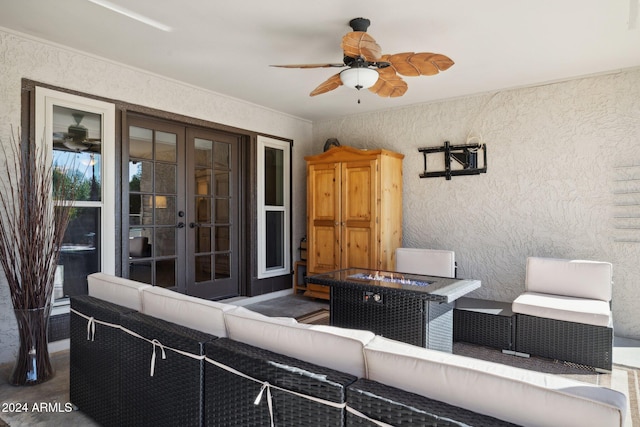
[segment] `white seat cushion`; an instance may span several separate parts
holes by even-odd
[[[227,337],[227,332],[223,312],[236,307],[233,305],[210,301],[183,294],[159,287],[150,287],[143,290],[143,313],[151,316],[220,337]]]
[[[142,305],[143,305],[141,293],[143,289],[150,288],[150,285],[102,273],[94,273],[87,276],[88,284],[88,294],[93,297],[116,304],[142,312]]]
[[[311,363],[323,366],[363,378],[366,372],[363,353],[364,345],[376,336],[372,332],[332,327],[300,324],[293,319],[289,322],[278,318],[272,318],[255,313],[241,306],[233,310],[226,311],[225,316],[229,337],[234,340],[292,357]]]
[[[623,426],[627,405],[625,395],[610,389],[557,376],[441,352],[418,347],[377,336],[367,344],[364,351],[368,370],[368,378],[379,382],[456,406],[524,426],[548,427]]]
[[[517,313],[564,321],[608,327],[612,327],[612,316],[609,303],[601,300],[579,298],[531,292],[525,292],[515,299],[512,305],[512,312]]]
[[[607,262],[530,257],[527,260],[526,270],[525,291],[543,293],[606,301],[610,301],[612,293],[612,264]]]
[[[452,251],[415,248],[396,248],[396,271],[404,273],[428,275],[435,276],[453,278],[455,277],[455,253]]]

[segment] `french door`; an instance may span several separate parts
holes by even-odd
[[[128,143],[124,147],[128,172],[124,203],[129,205],[124,211],[123,227],[128,231],[123,247],[127,256],[128,278],[204,298],[212,299],[240,295],[239,267],[239,204],[240,136],[133,116],[128,116]]]
[[[187,262],[189,266],[187,270],[186,293],[206,298],[214,298],[239,295],[238,269],[239,261],[239,164],[239,136],[199,129],[187,129],[187,216],[188,220],[187,241]]]

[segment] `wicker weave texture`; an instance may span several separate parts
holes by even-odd
[[[331,402],[344,403],[346,395],[346,387],[357,379],[354,376],[312,364],[245,344],[224,338],[207,344],[206,349],[207,357],[260,381],[269,383],[287,390],[322,399]],[[253,404],[262,387],[261,383],[239,376],[207,362],[205,368],[205,426],[270,426],[270,418],[265,391],[259,405]],[[283,391],[272,389],[274,421],[276,426],[344,426],[345,413],[344,409],[336,408]]]
[[[454,304],[441,303],[433,301],[427,302],[428,314],[426,341],[426,348],[437,350],[450,353],[453,351],[453,310]]]
[[[570,362],[607,370],[612,370],[613,328],[563,321],[520,314],[516,314],[516,351],[533,355]]]
[[[88,320],[75,313],[71,313],[70,320],[70,401],[84,413],[103,426],[121,426],[120,411],[120,329],[99,324],[95,325],[94,340],[87,340],[87,326]],[[120,324],[120,316],[133,311],[131,309],[88,296],[72,296],[71,301],[71,308],[88,316],[92,316],[97,320],[116,325]]]
[[[126,426],[201,426],[203,421],[203,388],[204,362],[170,350],[165,350],[166,359],[162,359],[162,350],[156,346],[155,369],[154,375],[150,377],[150,367],[154,346],[149,342],[123,331],[121,354],[122,367],[121,371],[122,385],[122,423]],[[139,313],[134,313],[122,317],[123,327],[151,340],[156,340],[165,346],[196,355],[204,355],[204,343],[217,338],[211,335],[155,318]]]
[[[379,421],[395,426],[415,426],[444,427],[459,426],[496,427],[512,427],[516,425],[498,419],[470,411],[366,379],[360,379],[347,388],[347,399],[349,406],[370,418]],[[348,412],[347,417],[347,426],[376,426],[373,422]]]
[[[422,347],[426,345],[427,302],[410,294],[383,288],[373,290],[369,287],[339,287],[333,286],[331,290],[331,324],[340,327],[369,330],[377,334],[388,338]],[[380,302],[375,302],[371,296],[371,292],[380,295]],[[368,300],[364,299],[369,296]]]
[[[454,318],[454,341],[462,341],[501,349],[512,350],[514,347],[515,333],[515,316],[502,316],[466,310],[460,310],[456,309],[453,314]]]

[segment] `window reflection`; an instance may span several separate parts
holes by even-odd
[[[266,268],[282,268],[284,265],[284,243],[283,239],[284,233],[284,212],[280,211],[266,211],[266,237],[265,242],[266,264]]]
[[[212,153],[213,141],[199,138],[194,138],[194,149],[195,161],[196,167],[200,167],[209,168],[212,166]]]
[[[72,194],[56,194],[56,198],[61,199],[72,199],[76,201],[101,201],[101,155],[97,153],[78,153],[54,149],[53,154],[53,171],[54,189],[59,188],[57,184],[58,180],[64,180],[75,181],[76,184]]]
[[[71,296],[87,294],[87,275],[101,270],[101,243],[102,159],[102,115],[85,111],[54,105],[52,109],[52,137],[53,189],[70,188],[60,184],[66,181],[74,183],[71,191],[63,194],[55,194],[55,198],[63,203],[67,201],[83,202],[82,206],[73,207],[70,212],[69,222],[63,238],[54,285],[53,301]]]
[[[101,143],[102,115],[55,105],[52,109],[53,117],[52,129],[53,131],[53,146],[54,150],[67,151],[76,153],[85,152],[101,153]]]
[[[284,196],[283,192],[284,188],[284,150],[269,147],[265,147],[264,156],[264,193],[265,205],[278,206],[283,206],[284,200]]]
[[[54,287],[54,299],[71,296],[87,294],[87,275],[100,271],[100,238],[101,208],[87,207],[89,208],[72,208],[69,224],[64,237],[59,260],[58,280]]]

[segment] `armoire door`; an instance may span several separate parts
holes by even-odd
[[[309,258],[308,272],[317,273],[331,271],[339,268],[341,259],[340,248],[340,179],[341,169],[338,163],[311,164],[308,169],[308,195],[309,199],[308,206],[308,251],[313,253]]]
[[[376,160],[366,160],[341,163],[341,216],[340,220],[341,230],[341,257],[340,268],[376,268],[377,250],[376,238],[377,198]]]

